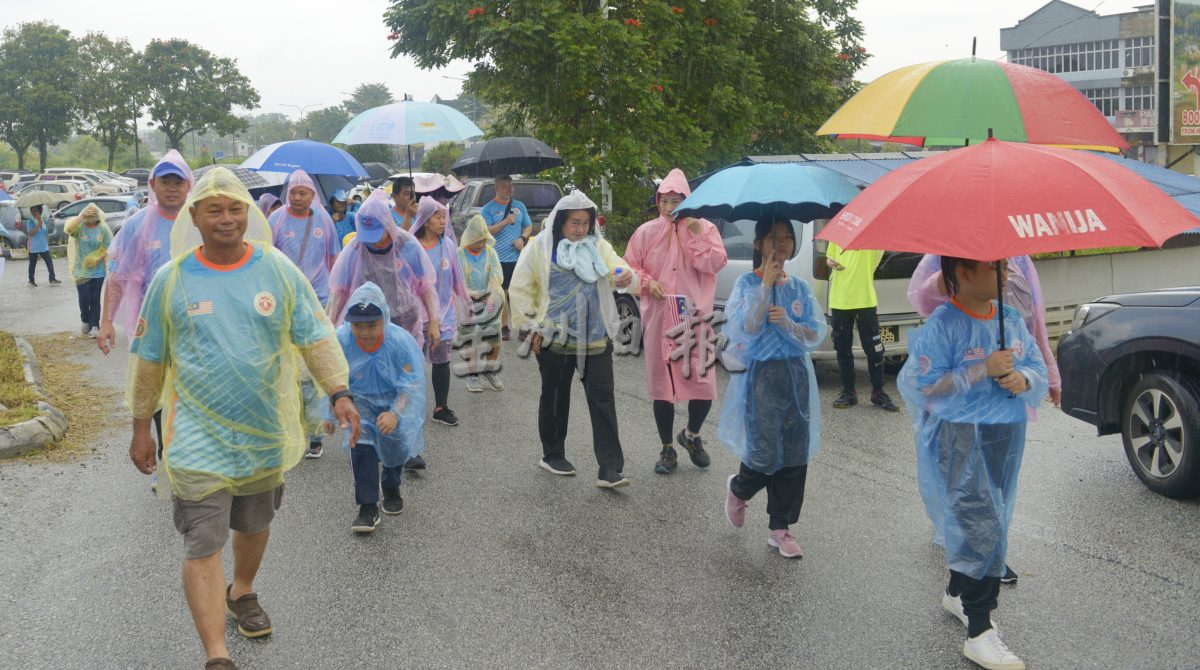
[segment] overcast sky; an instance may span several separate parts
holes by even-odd
[[[439,72],[419,71],[411,61],[389,59],[388,31],[381,20],[387,0],[214,0],[173,2],[137,0],[0,0],[0,13],[6,26],[29,20],[51,20],[79,36],[93,30],[128,39],[139,50],[153,38],[181,37],[196,42],[219,56],[235,58],[261,95],[261,112],[282,112],[296,118],[300,107],[316,108],[340,103],[357,84],[385,81],[397,98],[408,92],[421,101],[433,96],[456,97],[469,64],[457,63]],[[857,12],[866,29],[865,47],[872,56],[859,78],[866,82],[905,64],[969,56],[972,36],[979,37],[978,56],[999,58],[999,28],[1011,26],[1046,3],[1042,0],[859,0]],[[1104,14],[1126,11],[1151,0],[1091,0],[1077,4]]]

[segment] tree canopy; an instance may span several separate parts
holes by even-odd
[[[166,136],[170,147],[178,149],[184,137],[191,132],[200,133],[211,130],[225,136],[248,128],[246,120],[231,113],[234,107],[254,109],[260,101],[259,95],[250,82],[238,69],[235,60],[218,57],[197,45],[182,39],[152,40],[145,49],[142,58],[142,74],[147,96],[147,111],[153,122]]]
[[[5,29],[0,47],[0,101],[0,125],[6,140],[18,154],[21,168],[25,149],[32,144],[38,148],[39,169],[45,169],[48,147],[69,137],[78,120],[80,107],[78,82],[86,78],[79,46],[67,30],[48,22],[29,22]]]
[[[107,169],[111,170],[120,144],[137,142],[136,119],[142,110],[143,89],[139,69],[137,54],[126,39],[114,40],[101,33],[88,33],[80,43],[81,56],[90,75],[79,80],[80,116],[87,131],[107,149]]]

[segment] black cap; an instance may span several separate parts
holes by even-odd
[[[366,322],[379,320],[383,318],[383,313],[380,307],[372,303],[366,302],[362,302],[353,305],[348,309],[345,320],[349,322]]]

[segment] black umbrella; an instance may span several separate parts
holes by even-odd
[[[451,168],[454,173],[461,176],[490,177],[502,174],[532,174],[563,165],[561,157],[545,143],[531,137],[507,137],[488,140],[468,147]]]
[[[368,172],[368,182],[377,183],[384,181],[392,174],[396,172],[396,169],[386,163],[376,162],[369,162],[363,164],[364,169]]]

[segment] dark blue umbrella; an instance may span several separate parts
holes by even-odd
[[[765,163],[746,166],[735,166],[713,173],[687,197],[676,210],[676,215],[731,220],[749,219],[757,220],[764,215],[805,222],[830,217],[859,194],[859,189],[849,180],[823,167],[794,163]]]
[[[272,144],[261,149],[244,161],[239,167],[251,170],[290,173],[300,168],[311,175],[335,175],[349,177],[369,177],[368,173],[354,157],[344,150],[329,144],[308,140],[295,140]]]

